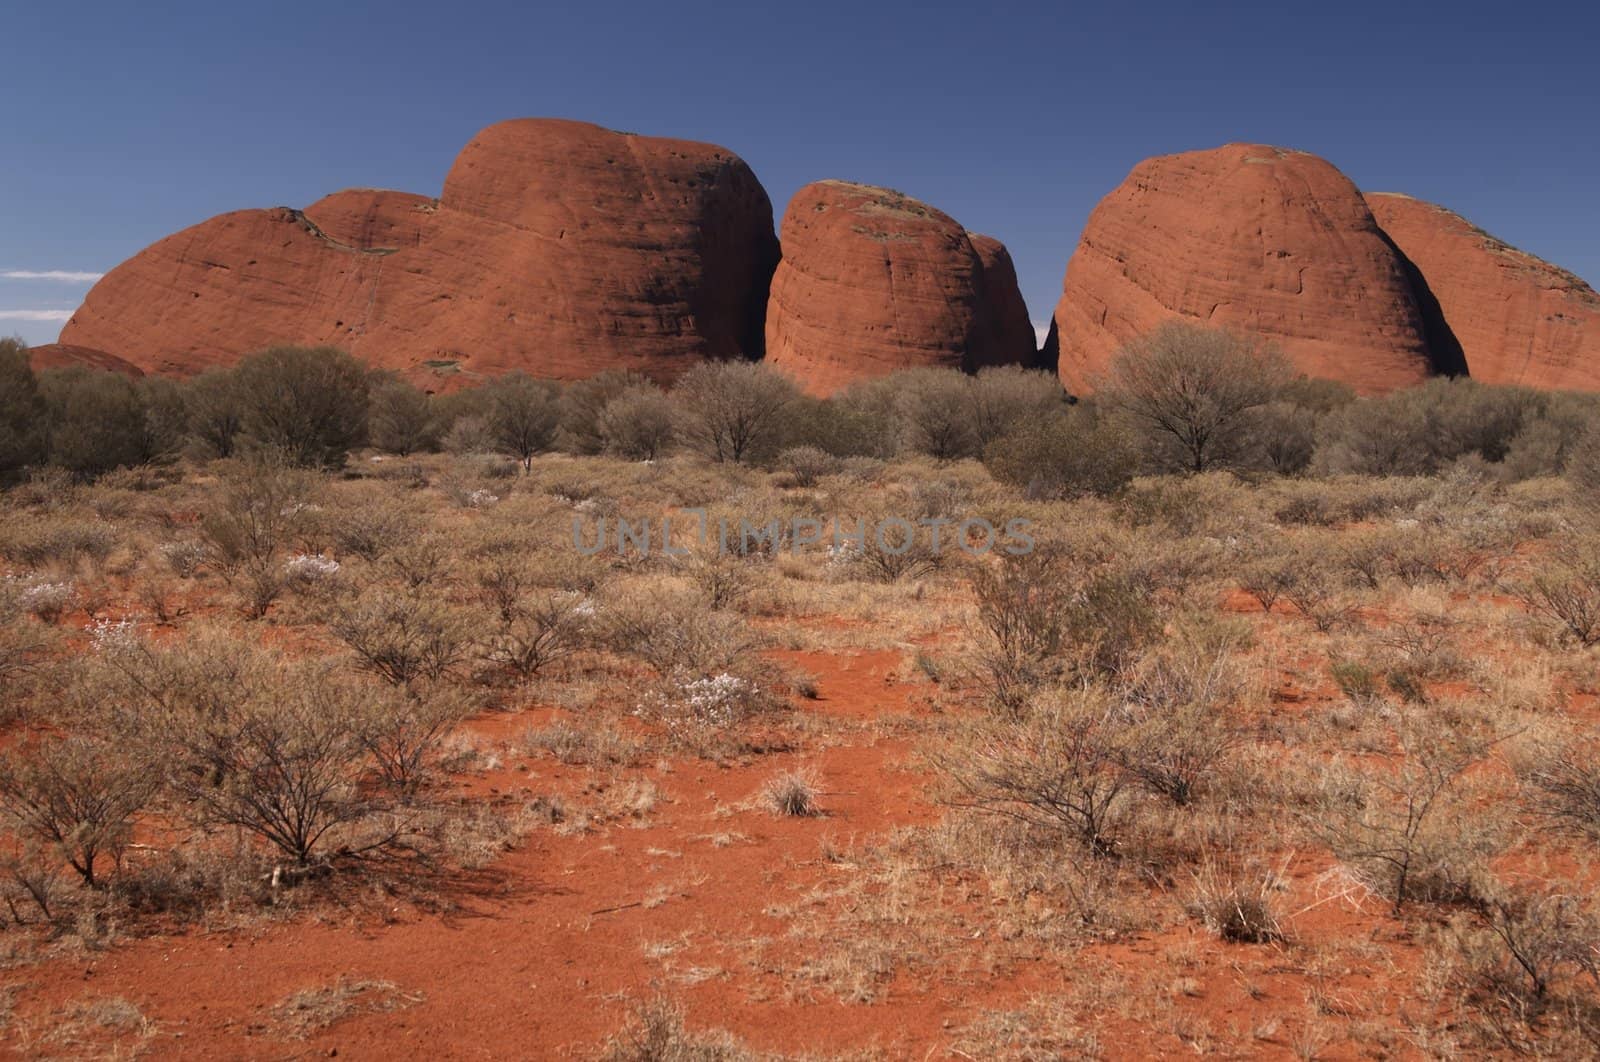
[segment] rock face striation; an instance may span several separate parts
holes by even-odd
[[[146,375],[141,369],[114,355],[101,350],[55,343],[31,347],[28,352],[30,365],[36,372],[48,369],[81,367],[102,371],[114,371],[135,379]]]
[[[814,395],[828,396],[857,381],[879,377],[904,368],[935,366],[973,370],[992,365],[1033,363],[1034,336],[1009,254],[997,239],[969,233],[951,217],[898,191],[827,179],[800,188],[786,209],[781,228],[783,256],[772,279],[766,322],[766,358]]]
[[[1402,195],[1369,193],[1366,198],[1378,223],[1420,277],[1419,304],[1437,306],[1438,320],[1431,323],[1436,347],[1458,350],[1468,376],[1492,384],[1519,384],[1542,389],[1600,390],[1600,295],[1574,275],[1493,238],[1449,210]]]
[[[1357,188],[1331,164],[1309,154],[1260,145],[1230,144],[1222,148],[1146,159],[1095,208],[1068,266],[1054,322],[1059,348],[1058,372],[1069,392],[1086,393],[1125,343],[1175,317],[1258,333],[1279,343],[1295,366],[1306,374],[1343,380],[1365,393],[1379,393],[1419,382],[1435,371],[1420,313],[1400,257],[1385,238]]]
[[[628,368],[667,382],[699,360],[760,355],[769,278],[778,258],[770,200],[746,163],[715,145],[619,133],[581,122],[526,118],[486,128],[461,151],[438,198],[359,188],[330,195],[302,211],[283,207],[225,214],[159,241],[105,276],[62,330],[61,343],[114,351],[145,370],[185,374],[226,363],[273,343],[337,344],[366,361],[434,388],[520,368],[542,377],[568,379]]]
[[[1247,143],[1144,160],[1093,211],[1069,264],[1043,350],[1039,350],[1007,248],[920,201],[887,189],[829,179],[801,188],[783,215],[781,262],[769,197],[744,161],[716,145],[622,133],[571,120],[519,119],[485,128],[458,154],[438,198],[376,189],[345,189],[301,209],[282,207],[226,213],[157,242],[101,278],[62,330],[59,343],[33,348],[33,364],[190,375],[277,343],[332,344],[435,391],[519,369],[546,378],[575,379],[618,368],[668,383],[699,360],[765,356],[817,396],[908,367],[1042,366],[1056,371],[1068,391],[1087,394],[1125,343],[1173,318],[1239,329],[1274,339],[1300,371],[1380,394],[1446,372],[1494,383],[1600,391],[1600,295],[1574,275],[1494,239],[1450,211],[1402,195],[1362,194],[1333,165],[1306,153]]]

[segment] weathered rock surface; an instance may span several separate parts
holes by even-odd
[[[1020,288],[1014,264],[1004,244],[991,236],[968,232],[968,237],[978,257],[981,270],[979,289],[980,328],[975,348],[979,355],[977,369],[989,364],[1037,364],[1037,339]]]
[[[1221,148],[1147,159],[1097,206],[1070,261],[1055,315],[1061,381],[1072,392],[1085,393],[1126,342],[1174,317],[1259,333],[1279,343],[1297,368],[1309,375],[1343,380],[1365,393],[1379,393],[1419,382],[1434,371],[1421,318],[1400,259],[1384,237],[1356,186],[1330,163],[1309,154],[1260,145],[1231,144]]]
[[[666,382],[700,359],[760,355],[768,280],[778,255],[769,199],[749,167],[733,153],[713,145],[619,133],[581,122],[530,118],[490,126],[460,152],[439,199],[364,188],[336,193],[305,209],[248,210],[222,215],[158,242],[101,279],[62,331],[62,343],[113,350],[149,371],[192,373],[275,343],[332,343],[431,387],[519,369],[544,377],[572,379],[611,369],[633,369]]]
[[[87,367],[91,369],[116,372],[135,378],[145,375],[140,368],[116,356],[101,350],[55,343],[31,347],[28,352],[30,365],[36,372],[53,368]]]
[[[968,234],[952,217],[892,190],[828,179],[800,188],[786,209],[781,228],[783,257],[773,277],[766,321],[767,359],[815,395],[829,395],[853,383],[911,367],[943,366],[973,371],[988,365],[1032,363],[1034,339],[1009,255],[996,239]]]
[[[1573,274],[1497,240],[1447,209],[1402,195],[1369,193],[1366,198],[1379,225],[1420,276],[1419,303],[1436,302],[1440,320],[1433,323],[1435,347],[1458,349],[1470,377],[1492,384],[1519,384],[1546,389],[1600,390],[1600,295]]]

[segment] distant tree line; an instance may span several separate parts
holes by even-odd
[[[257,454],[302,467],[339,468],[360,447],[400,456],[435,451],[508,455],[529,469],[535,456],[548,450],[650,461],[676,451],[693,451],[713,461],[779,467],[811,481],[848,459],[923,455],[936,460],[979,459],[998,477],[1042,498],[1113,492],[1137,475],[1197,473],[1223,469],[1260,475],[1428,475],[1465,462],[1511,480],[1564,473],[1600,480],[1600,396],[1545,392],[1442,378],[1382,397],[1359,398],[1347,385],[1298,376],[1270,343],[1225,331],[1173,323],[1128,345],[1085,399],[1069,400],[1053,374],[1006,366],[969,376],[950,369],[912,369],[857,384],[828,400],[807,396],[788,378],[756,362],[706,362],[693,367],[668,390],[637,373],[613,371],[563,385],[515,372],[451,394],[429,395],[393,373],[373,371],[336,347],[277,346],[183,381],[154,375],[138,379],[82,367],[33,370],[20,340],[0,340],[0,477],[13,479],[31,468],[51,466],[87,480],[119,467]]]

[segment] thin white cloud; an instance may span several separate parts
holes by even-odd
[[[0,310],[0,320],[11,320],[45,322],[66,321],[71,317],[74,311],[70,310],[27,310]]]
[[[1042,322],[1038,321],[1032,322],[1036,338],[1036,346],[1042,348],[1048,335],[1051,322],[1047,320]]]
[[[0,279],[13,280],[41,280],[74,283],[92,283],[102,278],[104,274],[99,272],[60,270],[0,270]]]

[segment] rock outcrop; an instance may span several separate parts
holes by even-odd
[[[165,239],[106,274],[61,332],[62,343],[111,350],[146,370],[184,374],[225,363],[273,343],[334,344],[432,388],[519,369],[544,377],[572,380],[610,369],[635,369],[665,383],[700,359],[760,355],[768,281],[778,257],[769,198],[746,163],[714,145],[620,133],[576,121],[529,119],[500,123],[479,133],[458,156],[439,199],[363,188],[336,193],[301,211],[283,207],[224,214]]]
[[[1496,239],[1449,210],[1402,195],[1369,193],[1366,198],[1379,225],[1415,269],[1418,277],[1418,302],[1437,306],[1438,321],[1431,322],[1435,347],[1458,351],[1468,376],[1490,384],[1518,384],[1544,389],[1600,390],[1600,295],[1574,275]]]
[[[48,369],[82,367],[103,371],[114,371],[135,379],[146,374],[141,369],[119,357],[104,351],[85,347],[55,343],[31,347],[28,352],[30,365],[36,372]]]
[[[968,232],[968,237],[979,260],[981,278],[978,287],[980,326],[975,348],[980,354],[976,367],[992,364],[1019,364],[1034,366],[1038,362],[1037,339],[1019,284],[1015,266],[1005,245],[991,236]]]
[[[1306,374],[1346,381],[1363,393],[1379,393],[1419,382],[1434,371],[1420,315],[1400,258],[1384,237],[1356,186],[1330,163],[1309,154],[1260,145],[1231,144],[1221,148],[1147,159],[1095,208],[1068,266],[1054,322],[1059,344],[1059,375],[1070,392],[1086,393],[1125,343],[1174,317],[1258,333],[1280,344],[1294,365]]]
[[[801,188],[786,208],[781,227],[782,258],[773,277],[766,321],[766,358],[814,395],[829,395],[857,381],[879,377],[904,368],[936,366],[974,370],[991,365],[1032,363],[1035,341],[1008,252],[996,239],[970,234],[951,217],[898,191],[827,179]]]

